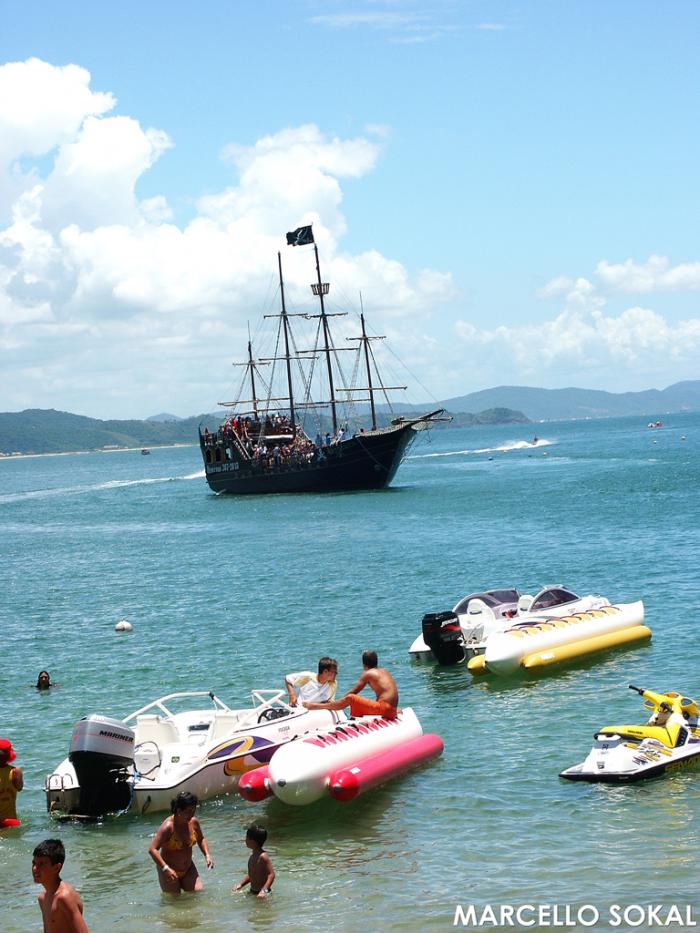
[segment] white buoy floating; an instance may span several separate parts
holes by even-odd
[[[115,628],[115,632],[130,632],[134,629],[131,623],[125,619],[121,619],[116,623]]]

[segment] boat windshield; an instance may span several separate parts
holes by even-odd
[[[565,604],[581,598],[571,591],[559,586],[552,586],[544,589],[537,594],[532,603],[528,611],[532,613],[540,611]]]
[[[454,610],[457,614],[462,614],[467,612],[469,603],[472,600],[479,599],[491,609],[512,604],[516,606],[520,596],[518,589],[501,589],[472,594],[462,599],[457,605]]]

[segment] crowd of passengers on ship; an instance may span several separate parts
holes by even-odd
[[[324,436],[318,431],[313,442],[299,426],[293,425],[286,415],[267,415],[264,419],[234,416],[222,423],[217,432],[211,432],[205,427],[203,433],[204,448],[227,449],[227,459],[234,459],[233,451],[238,448],[247,458],[265,468],[280,468],[284,466],[310,464],[324,459],[323,448],[332,446],[352,436],[347,426],[341,426],[333,436],[329,431]]]

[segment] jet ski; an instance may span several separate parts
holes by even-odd
[[[561,772],[560,776],[567,779],[594,782],[631,782],[659,775],[667,771],[690,767],[700,762],[700,728],[698,722],[700,710],[695,700],[675,692],[659,693],[630,685],[630,689],[634,690],[644,698],[644,706],[651,711],[651,716],[645,725],[625,725],[605,727],[595,734],[594,746],[584,761]]]
[[[290,740],[333,727],[346,718],[342,712],[291,707],[285,700],[285,690],[252,690],[252,706],[233,710],[211,692],[183,692],[161,697],[121,719],[94,714],[82,718],[73,726],[69,754],[45,780],[47,809],[56,819],[91,822],[128,812],[142,813],[169,809],[171,800],[182,790],[190,791],[203,800],[235,790],[240,775],[269,762],[274,752]]]

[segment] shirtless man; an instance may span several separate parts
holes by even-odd
[[[351,716],[380,715],[388,719],[395,719],[400,710],[398,708],[398,688],[392,675],[385,669],[377,666],[378,659],[375,651],[364,651],[362,657],[364,672],[350,691],[338,700],[322,703],[304,702],[303,706],[309,709],[322,709],[339,710],[349,706]],[[358,695],[368,684],[374,692],[377,699],[372,699]]]
[[[34,882],[43,886],[45,890],[38,897],[43,919],[43,933],[89,933],[83,917],[83,904],[80,895],[73,886],[60,878],[60,874],[65,858],[64,845],[60,839],[47,839],[38,845],[33,851],[32,872]]]

